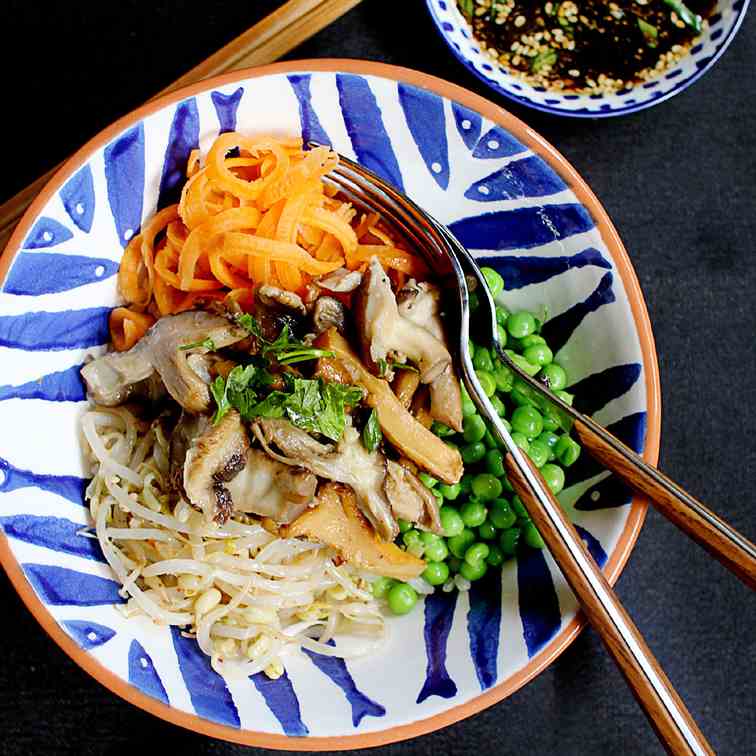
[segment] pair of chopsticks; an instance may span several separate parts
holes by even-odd
[[[155,95],[151,100],[186,86],[216,75],[239,69],[267,64],[275,61],[330,24],[361,2],[361,0],[289,0],[279,8]],[[17,223],[31,203],[62,165],[60,163],[0,206],[0,255],[5,247]]]

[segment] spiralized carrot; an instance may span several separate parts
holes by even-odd
[[[134,346],[142,337],[155,321],[151,315],[135,311],[124,307],[119,307],[111,311],[109,318],[109,327],[114,348],[118,351],[126,351]]]
[[[129,306],[111,318],[111,336],[119,348],[135,342],[152,322],[152,317],[181,312],[209,299],[224,301],[230,308],[247,310],[253,307],[255,287],[266,283],[303,294],[311,280],[342,267],[363,271],[375,255],[395,281],[424,277],[428,271],[421,259],[401,247],[380,223],[378,214],[358,215],[354,207],[339,197],[337,188],[323,179],[337,165],[338,157],[328,146],[304,151],[301,139],[285,139],[228,132],[217,137],[203,161],[200,150],[191,151],[186,168],[186,180],[179,202],[156,213],[131,240],[124,251],[118,276],[118,291]]]

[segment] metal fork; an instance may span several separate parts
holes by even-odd
[[[450,279],[450,285],[458,291],[459,342],[457,356],[467,390],[481,413],[491,424],[500,442],[506,450],[505,464],[508,477],[580,603],[585,614],[619,667],[661,741],[671,754],[709,754],[713,751],[580,538],[577,532],[536,468],[514,441],[483,390],[475,372],[469,353],[469,290],[465,273],[475,275],[492,314],[493,303],[475,262],[447,229],[408,198],[375,174],[341,155],[340,164],[329,177],[339,190],[359,206],[377,212],[420,250],[436,275]],[[495,317],[491,323],[491,341],[496,343]]]

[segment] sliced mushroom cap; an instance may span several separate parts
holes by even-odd
[[[345,293],[353,291],[360,285],[362,278],[362,274],[358,271],[351,271],[345,268],[340,268],[317,280],[316,284],[320,287],[329,291],[340,293]]]
[[[413,472],[397,462],[388,460],[387,464],[384,491],[392,507],[393,512],[396,517],[413,523],[417,523],[425,529],[438,534],[444,534],[440,522],[436,498],[430,490],[421,482]]]
[[[333,297],[327,296],[321,296],[315,302],[312,315],[314,332],[319,334],[334,326],[339,332],[344,333],[346,326],[346,311],[344,305],[338,300]]]
[[[282,535],[287,538],[302,537],[331,546],[336,549],[345,561],[371,573],[403,580],[417,578],[426,567],[423,561],[399,548],[393,543],[379,540],[358,507],[353,492],[345,487],[330,483],[321,486],[316,502],[317,506],[303,514],[283,531]]]
[[[380,536],[391,541],[398,533],[398,526],[383,492],[383,483],[385,475],[385,459],[377,452],[368,452],[362,444],[358,432],[348,426],[337,448],[330,444],[322,444],[286,420],[261,418],[252,426],[253,431],[265,450],[276,460],[292,465],[299,465],[324,478],[349,485],[355,492],[359,505]]]
[[[203,311],[189,311],[176,315],[164,317],[157,321],[131,350],[121,353],[109,353],[84,366],[81,372],[91,398],[97,403],[112,406],[122,403],[134,392],[136,385],[157,371],[168,392],[183,408],[193,412],[202,412],[208,408],[210,400],[207,382],[192,367],[189,361],[195,353],[205,351],[204,347],[182,350],[182,346],[210,339],[217,350],[246,338],[246,332],[226,319]]]
[[[444,342],[444,334],[440,311],[441,301],[441,290],[435,285],[428,282],[417,283],[412,279],[406,286],[399,291],[397,295],[398,311],[401,316],[428,330],[436,338]]]
[[[206,520],[222,523],[230,517],[233,509],[233,502],[225,484],[234,478],[245,465],[249,442],[239,414],[234,409],[225,415],[217,425],[210,426],[206,431],[194,439],[186,453],[184,468],[183,485],[189,502],[202,511]]]
[[[169,451],[169,480],[170,488],[176,496],[186,498],[186,493],[184,489],[184,467],[187,453],[194,440],[200,436],[206,431],[210,424],[208,417],[204,415],[197,415],[184,411],[169,435],[170,440]]]
[[[257,296],[260,302],[265,306],[271,308],[282,308],[292,310],[302,315],[306,315],[306,309],[303,300],[297,293],[289,291],[270,285],[264,284],[257,289]]]

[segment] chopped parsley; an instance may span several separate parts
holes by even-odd
[[[255,337],[260,346],[262,356],[267,359],[274,357],[280,365],[290,365],[305,361],[322,358],[330,358],[335,356],[332,351],[317,348],[291,337],[288,323],[284,327],[276,339],[272,342],[266,339],[257,320],[251,314],[243,314],[236,317],[237,323]]]
[[[217,351],[213,340],[209,336],[203,340],[200,340],[190,343],[179,346],[179,350],[184,351],[193,349],[202,348],[210,352]]]

